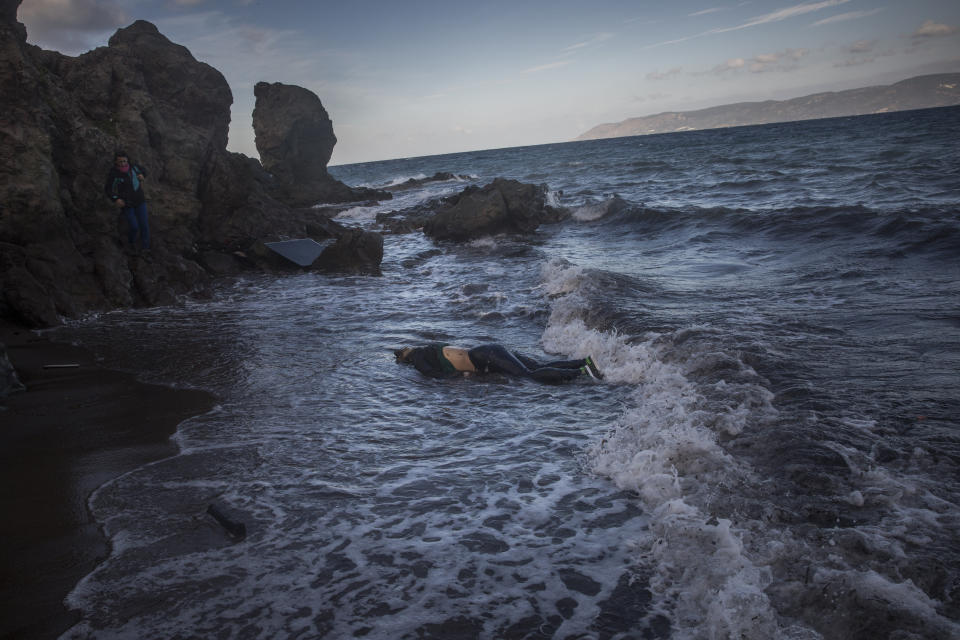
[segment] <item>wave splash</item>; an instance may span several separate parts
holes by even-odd
[[[773,428],[782,418],[766,381],[735,353],[725,353],[705,325],[628,337],[608,325],[617,315],[602,302],[617,297],[604,287],[604,275],[554,258],[542,266],[542,289],[552,309],[542,340],[545,351],[594,357],[609,383],[635,386],[621,414],[604,436],[588,445],[585,455],[588,468],[637,496],[651,520],[646,536],[631,541],[636,572],[648,577],[653,600],[646,622],[659,615],[668,618],[677,637],[713,637],[814,639],[833,625],[838,632],[858,623],[840,619],[836,602],[846,600],[846,609],[884,611],[920,631],[947,637],[960,631],[960,626],[938,612],[942,605],[896,571],[866,570],[856,556],[854,538],[879,546],[896,544],[881,531],[864,530],[862,537],[833,536],[825,545],[823,535],[809,522],[791,522],[781,514],[796,508],[771,476],[728,447],[742,435],[779,432]],[[837,498],[862,505],[863,495],[855,488]],[[872,496],[874,492],[867,483],[861,487]]]

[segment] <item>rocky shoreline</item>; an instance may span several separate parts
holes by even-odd
[[[74,58],[26,44],[26,30],[15,18],[21,0],[0,0],[0,219],[0,318],[28,327],[49,327],[90,313],[112,309],[171,304],[183,295],[204,295],[213,279],[249,271],[278,272],[301,269],[266,248],[271,241],[306,238],[328,245],[309,268],[324,271],[378,273],[384,250],[381,233],[343,225],[333,219],[343,208],[391,199],[394,191],[431,181],[467,178],[446,173],[381,190],[349,187],[333,178],[326,169],[336,140],[331,120],[318,97],[303,87],[263,82],[256,84],[253,123],[260,161],[226,150],[232,93],[222,74],[161,34],[154,25],[140,20],[116,32],[104,46]],[[390,213],[384,228],[389,233],[421,229],[436,241],[463,241],[488,233],[532,233],[540,223],[563,219],[563,212],[546,204],[546,187],[500,179],[482,188],[470,186],[461,195],[411,211]],[[121,148],[148,172],[145,180],[153,244],[149,255],[138,255],[125,247],[124,223],[103,192],[103,180],[111,166],[114,151]]]
[[[27,44],[25,27],[15,20],[20,0],[0,0],[0,281],[0,317],[31,327],[44,327],[97,310],[165,304],[181,295],[202,292],[214,277],[250,269],[269,270],[285,267],[261,249],[264,242],[289,238],[336,239],[315,269],[377,272],[382,256],[382,239],[378,234],[344,226],[332,220],[338,207],[312,208],[303,205],[390,199],[390,192],[351,188],[329,176],[325,167],[337,138],[320,100],[304,88],[278,84],[258,83],[254,125],[264,163],[226,150],[232,94],[221,72],[195,59],[187,49],[168,40],[150,23],[139,21],[114,33],[108,45],[73,58]],[[146,187],[154,252],[148,259],[125,251],[121,221],[102,191],[114,150],[122,148],[147,171]]]

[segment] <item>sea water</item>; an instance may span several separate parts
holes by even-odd
[[[214,411],[182,423],[176,436],[181,453],[114,479],[92,494],[89,505],[113,543],[110,557],[75,587],[67,602],[84,616],[64,637],[137,638],[952,638],[960,635],[960,163],[960,108],[507,149],[331,167],[348,184],[382,187],[444,171],[460,177],[397,191],[395,200],[345,211],[340,221],[378,231],[376,216],[504,177],[548,185],[551,201],[572,211],[572,218],[526,237],[498,236],[463,244],[435,244],[419,232],[385,236],[382,275],[257,275],[222,283],[211,300],[107,314],[65,327],[59,335],[98,350],[107,365],[137,371],[147,380],[211,390],[220,400]],[[594,356],[607,379],[551,386],[497,376],[437,381],[394,363],[391,349],[432,342],[464,345],[498,342],[538,358]],[[247,526],[246,538],[232,539],[205,512],[214,503]]]

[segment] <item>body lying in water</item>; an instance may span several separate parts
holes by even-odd
[[[497,344],[483,345],[469,349],[437,343],[419,347],[405,347],[394,352],[398,363],[410,364],[423,374],[432,377],[441,378],[478,373],[498,373],[528,378],[545,383],[562,383],[584,375],[601,380],[603,376],[591,358],[556,361],[542,363]]]

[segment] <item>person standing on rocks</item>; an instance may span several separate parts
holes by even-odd
[[[147,208],[142,185],[147,173],[142,166],[130,162],[126,151],[118,150],[114,156],[114,165],[108,175],[105,186],[105,193],[123,213],[128,223],[128,236],[131,252],[137,253],[136,241],[139,234],[141,248],[145,251],[150,250],[150,237]]]

